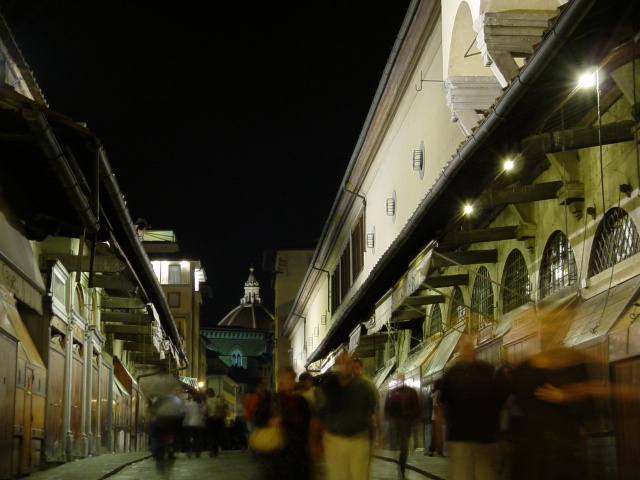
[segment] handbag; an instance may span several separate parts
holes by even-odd
[[[284,449],[287,443],[284,429],[279,425],[272,426],[257,427],[252,431],[248,441],[250,449],[251,449],[259,453],[273,453]]]

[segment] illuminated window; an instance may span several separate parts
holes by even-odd
[[[589,268],[590,275],[594,275],[599,273],[632,256],[640,251],[640,237],[633,222],[622,208],[613,208],[607,212],[599,225],[595,235],[594,243]]]
[[[565,234],[561,231],[557,231],[552,234],[547,243],[542,257],[540,271],[540,298],[544,298],[555,292],[563,289],[568,286],[575,284],[577,280],[577,270],[574,255],[570,244]]]
[[[238,349],[236,349],[232,351],[231,356],[231,366],[243,367],[243,357],[241,351]]]
[[[433,306],[431,313],[431,318],[429,332],[429,336],[434,335],[442,330],[442,312],[439,304]]]
[[[180,284],[181,282],[181,269],[180,265],[174,265],[176,264],[172,265],[168,265],[168,284]]]
[[[478,269],[473,287],[471,301],[470,332],[474,333],[492,322],[494,313],[494,300],[493,291],[488,269],[483,266]]]
[[[507,258],[503,277],[502,300],[503,312],[506,313],[515,309],[527,303],[530,299],[531,287],[528,270],[524,256],[518,249],[513,249]]]

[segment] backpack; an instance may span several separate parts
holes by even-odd
[[[408,419],[417,419],[420,413],[420,407],[417,393],[411,387],[402,386],[394,389],[389,392],[389,396],[386,404],[385,409],[389,417],[393,418]]]

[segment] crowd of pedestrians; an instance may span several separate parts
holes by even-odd
[[[474,358],[473,340],[462,336],[452,365],[439,380],[419,391],[398,371],[384,396],[364,373],[362,362],[345,354],[338,356],[331,370],[315,377],[305,371],[298,379],[292,367],[277,371],[277,386],[272,392],[263,378],[258,381],[253,392],[245,398],[243,414],[231,421],[225,399],[210,388],[181,401],[178,388],[148,405],[150,445],[155,459],[172,458],[179,451],[198,457],[204,452],[215,458],[221,448],[248,450],[262,473],[262,480],[368,480],[372,450],[390,444],[398,447],[398,479],[405,479],[411,435],[418,436],[418,425],[424,428],[424,455],[448,457],[450,480],[566,480],[587,478],[586,444],[582,426],[592,413],[594,397],[605,396],[611,390],[589,380],[589,362],[580,352],[560,347],[549,349],[531,357],[520,365],[496,367]]]

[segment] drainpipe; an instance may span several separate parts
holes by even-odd
[[[63,152],[44,114],[40,111],[35,110],[23,109],[21,113],[31,130],[35,135],[37,142],[52,166],[68,197],[79,216],[88,233],[93,234],[97,234],[100,229],[100,225],[99,221],[93,212],[89,202],[82,190],[80,184],[73,173]]]
[[[100,149],[99,153],[100,161],[100,177],[115,208],[119,219],[125,230],[126,236],[146,276],[151,282],[151,293],[155,299],[160,309],[162,316],[166,321],[170,336],[178,348],[179,356],[184,362],[183,366],[177,370],[181,370],[189,366],[189,362],[181,342],[180,337],[164,293],[154,272],[147,254],[142,245],[135,231],[131,217],[123,199],[123,196],[115,179],[115,175],[112,171],[104,150]]]

